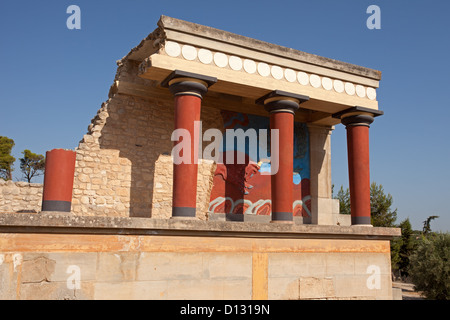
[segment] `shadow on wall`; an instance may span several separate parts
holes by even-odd
[[[167,96],[161,96],[153,100],[139,98],[122,94],[117,94],[107,103],[107,110],[108,116],[105,120],[98,140],[100,152],[108,153],[112,150],[116,152],[116,157],[112,158],[102,169],[107,178],[103,185],[110,193],[113,198],[114,215],[137,217],[169,218],[171,214],[172,202],[172,177],[173,165],[171,154],[173,143],[171,139],[174,123],[174,109],[172,96],[168,92]],[[198,212],[206,213],[212,181],[213,173],[211,164],[199,165],[197,197]],[[203,106],[201,115],[203,132],[212,127],[222,127],[221,119],[217,116],[218,110]],[[112,215],[107,212],[101,214]],[[205,142],[203,147],[210,142]]]
[[[129,62],[119,67],[116,79],[119,83],[112,86],[109,99],[98,112],[77,150],[77,163],[74,186],[72,211],[76,214],[95,215],[166,218],[171,217],[172,199],[172,176],[173,164],[171,158],[172,145],[171,136],[174,126],[174,104],[173,97],[169,90],[160,88],[159,83],[137,77],[137,65]],[[197,208],[206,214],[215,166],[209,164],[199,165],[197,188]],[[201,118],[203,133],[210,128],[222,128],[223,124],[219,110],[202,104]],[[146,98],[133,94],[139,87],[145,94]],[[209,142],[204,142],[202,150]]]
[[[109,173],[110,182],[119,181],[119,185],[116,190],[123,204],[129,204],[129,217],[151,217],[154,186],[155,169],[158,158],[162,155],[170,156],[171,148],[170,136],[173,129],[173,107],[168,103],[162,103],[156,100],[151,101],[129,96],[118,94],[108,103],[108,112],[109,116],[101,132],[99,143],[101,149],[114,149],[119,150],[119,157],[128,159],[131,166],[131,177],[125,172],[118,170],[112,165]],[[169,179],[169,173],[162,168],[158,174]],[[170,187],[167,183],[164,192],[168,192]],[[123,182],[128,181],[129,186]]]

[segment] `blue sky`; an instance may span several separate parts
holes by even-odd
[[[385,113],[384,117],[377,118],[370,130],[372,180],[384,186],[385,191],[394,195],[394,208],[398,208],[398,223],[409,216],[414,229],[421,229],[423,221],[430,215],[440,215],[439,219],[432,221],[432,230],[450,231],[450,132],[447,127],[450,116],[450,104],[448,95],[450,90],[450,28],[448,22],[450,1],[379,1],[375,0],[311,1],[292,0],[264,1],[194,1],[146,1],[140,0],[118,1],[86,1],[82,0],[60,1],[4,1],[0,2],[0,60],[2,64],[0,82],[0,134],[16,140],[13,155],[18,159],[25,148],[41,154],[54,148],[75,148],[101,105],[106,99],[116,71],[116,61],[125,55],[147,35],[156,28],[157,21],[162,14],[232,32],[261,40],[382,71],[382,80],[377,93],[380,107]],[[332,177],[337,189],[341,185],[348,186],[345,129],[340,124],[332,134]],[[73,4],[81,7],[81,30],[70,30],[66,28],[67,7]],[[374,4],[381,8],[381,30],[370,30],[366,27],[367,7]],[[14,179],[20,179],[19,165],[16,161]]]

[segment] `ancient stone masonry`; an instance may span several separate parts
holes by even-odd
[[[118,86],[139,85],[148,88],[155,86],[155,82],[137,77],[137,64],[132,61],[120,62],[115,82],[110,91],[109,98],[98,111],[77,149],[77,156],[74,185],[72,208],[73,213],[77,215],[93,215],[149,217],[165,218],[169,217],[172,204],[172,181],[171,136],[173,129],[173,103],[170,97],[163,98],[155,96],[142,97],[118,92]],[[201,218],[205,219],[214,170],[214,163],[205,161],[200,166],[198,178],[198,205]],[[201,115],[204,122],[203,131],[212,126],[221,127],[219,110],[204,107]]]
[[[375,94],[382,74],[378,71],[286,48],[197,24],[162,16],[156,29],[117,63],[117,72],[106,100],[96,114],[75,151],[65,150],[70,156],[70,175],[65,158],[49,165],[44,185],[0,181],[0,299],[375,299],[392,299],[392,289],[389,240],[400,235],[400,229],[372,227],[369,207],[370,195],[364,191],[369,185],[369,128],[376,116],[381,116]],[[334,126],[342,123],[348,128],[349,176],[352,209],[351,215],[339,215],[339,203],[331,194],[331,136]],[[41,212],[42,199],[49,191],[51,195],[43,202],[71,204],[71,211],[55,207]],[[175,128],[189,134],[172,137]],[[197,145],[204,156],[196,163]],[[183,154],[173,153],[181,145]],[[188,162],[173,161],[185,156]]]
[[[309,224],[341,224],[331,192],[330,132],[347,114],[360,113],[372,115],[378,113],[375,89],[380,79],[380,72],[305,53],[188,22],[162,16],[156,29],[117,63],[118,67],[106,101],[101,106],[76,149],[76,160],[72,202],[72,214],[79,215],[168,218],[172,207],[173,171],[171,135],[174,129],[174,98],[168,89],[161,87],[161,83],[175,70],[214,78],[218,80],[202,98],[201,111],[202,133],[211,128],[223,131],[230,129],[264,129],[269,127],[269,113],[254,102],[275,89],[293,96],[300,95],[306,99],[294,116],[295,126],[295,146],[287,146],[287,150],[294,147],[294,182],[293,215],[304,217]],[[213,161],[202,160],[198,166],[196,200],[197,218],[206,219],[216,213],[249,213],[255,215],[270,215],[272,202],[268,180],[252,174],[245,167],[245,178],[240,173],[241,167],[218,166]],[[262,170],[268,170],[267,163],[258,160]],[[220,150],[224,152],[242,152],[238,150]],[[209,143],[203,142],[202,151]],[[291,211],[288,204],[283,210]]]
[[[332,117],[332,113],[356,104],[377,108],[373,88],[378,86],[379,72],[304,53],[217,30],[163,16],[154,31],[117,63],[118,68],[106,102],[101,106],[76,150],[77,156],[72,204],[72,212],[77,215],[168,218],[172,207],[173,167],[171,155],[174,112],[173,95],[160,85],[170,69],[175,67],[216,76],[220,74],[220,79],[202,99],[201,117],[203,133],[211,127],[223,131],[227,129],[254,128],[255,120],[262,129],[269,113],[255,103],[255,98],[263,96],[267,89],[280,86],[284,90],[297,90],[312,97],[295,115],[296,127],[307,124],[309,135],[299,138],[298,143],[306,148],[294,152],[307,155],[302,161],[304,167],[295,167],[305,177],[294,192],[301,192],[303,196],[294,196],[297,205],[293,215],[302,215],[314,223],[335,223],[337,213],[331,197],[330,141],[324,142],[316,137],[319,131],[330,131],[339,121]],[[270,195],[260,195],[260,199],[245,199],[240,195],[230,196],[219,192],[231,192],[230,184],[238,185],[230,172],[223,191],[217,184],[216,164],[210,161],[202,161],[199,165],[197,180],[197,217],[204,220],[213,213],[227,211],[232,200],[231,210],[245,210],[267,212]],[[330,68],[336,69],[328,77],[324,76]],[[211,200],[211,194],[215,184],[217,188]],[[254,188],[252,194],[258,194],[258,188]],[[245,124],[249,118],[251,125]],[[220,199],[226,201],[219,205]],[[280,65],[271,65],[270,61]]]
[[[0,212],[16,213],[17,212],[39,212],[41,209],[43,184],[35,183],[5,181],[0,178]]]

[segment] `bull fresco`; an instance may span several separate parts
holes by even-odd
[[[247,214],[258,215],[271,215],[271,178],[270,174],[271,169],[270,156],[270,123],[269,118],[265,117],[228,111],[221,111],[225,130],[230,129],[234,130],[238,129],[247,130],[251,128],[257,130],[267,130],[267,143],[257,143],[257,152],[249,152],[249,144],[226,143],[225,137],[221,148],[223,163],[218,163],[214,177],[209,206],[209,213]],[[294,162],[292,187],[294,191],[293,216],[311,217],[310,176],[310,158],[308,129],[305,123],[294,122]],[[243,155],[244,163],[236,160]],[[256,160],[250,157],[257,154]]]

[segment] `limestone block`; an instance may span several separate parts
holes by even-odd
[[[17,296],[18,279],[19,275],[16,268],[14,268],[13,258],[13,254],[6,254],[0,253],[0,300],[6,300],[15,299]]]
[[[327,254],[325,258],[326,272],[326,276],[347,275],[355,275],[355,254],[351,253],[334,253],[332,252]]]
[[[124,253],[98,253],[97,277],[97,281],[106,282],[122,282],[133,281],[135,280],[137,263],[139,254],[137,253],[124,252]]]
[[[66,283],[60,282],[44,282],[38,282],[22,283],[20,287],[19,295],[18,299],[23,300],[75,300],[75,292],[67,287]]]
[[[353,299],[357,298],[360,299],[392,299],[392,284],[390,280],[390,275],[380,275],[380,287],[375,288],[367,285],[368,281],[368,275],[340,275],[333,278],[335,289],[336,294],[336,298]]]
[[[202,253],[182,253],[160,252],[145,252],[140,255],[136,275],[136,280],[141,281],[150,280],[154,281],[180,279],[202,279],[204,270],[202,260]]]
[[[198,280],[184,279],[182,280],[174,280],[168,281],[167,295],[167,299],[173,300],[181,299],[185,299],[187,298],[197,300],[220,300],[243,299],[251,299],[251,280],[243,281],[232,281],[216,280],[204,279]],[[238,287],[239,291],[233,291]]]
[[[156,300],[167,299],[168,294],[167,293],[168,281],[125,281],[123,282],[97,282],[94,284],[93,295],[93,299],[98,300]]]
[[[328,198],[322,198],[318,197],[320,198],[313,198],[312,201],[312,211],[317,212],[317,215],[313,215],[313,219],[312,220],[313,224],[324,225],[334,225],[336,224],[334,220],[333,211],[333,203],[332,199]]]
[[[93,252],[53,252],[47,254],[47,259],[51,260],[56,262],[54,266],[54,272],[49,275],[48,281],[53,282],[62,282],[66,284],[69,277],[79,270],[80,281],[94,281],[97,277],[97,253]]]
[[[55,269],[56,261],[47,258],[46,255],[38,255],[32,259],[25,257],[28,260],[24,260],[22,264],[21,274],[21,283],[28,283],[32,282],[37,283],[45,281],[49,281],[49,280]]]
[[[332,278],[325,278],[307,277],[303,277],[299,279],[299,299],[318,299],[331,298],[335,296],[335,292]]]
[[[202,255],[203,263],[203,268],[205,268],[205,274],[210,279],[225,280],[229,281],[234,280],[251,280],[252,276],[252,255],[249,253],[216,253],[212,254],[205,253]]]
[[[296,279],[300,277],[324,277],[326,274],[326,255],[319,253],[303,253],[294,255],[286,253],[269,254],[269,278],[294,278]]]
[[[347,214],[339,214],[335,216],[337,221],[336,224],[342,226],[351,226],[351,215]]]
[[[41,208],[43,187],[42,184],[22,182],[5,181],[1,180],[4,182],[0,186],[0,212],[8,212],[12,213],[25,210],[39,212]]]
[[[281,278],[268,278],[268,300],[299,300],[299,278],[289,278],[285,277],[285,278],[279,277]]]

